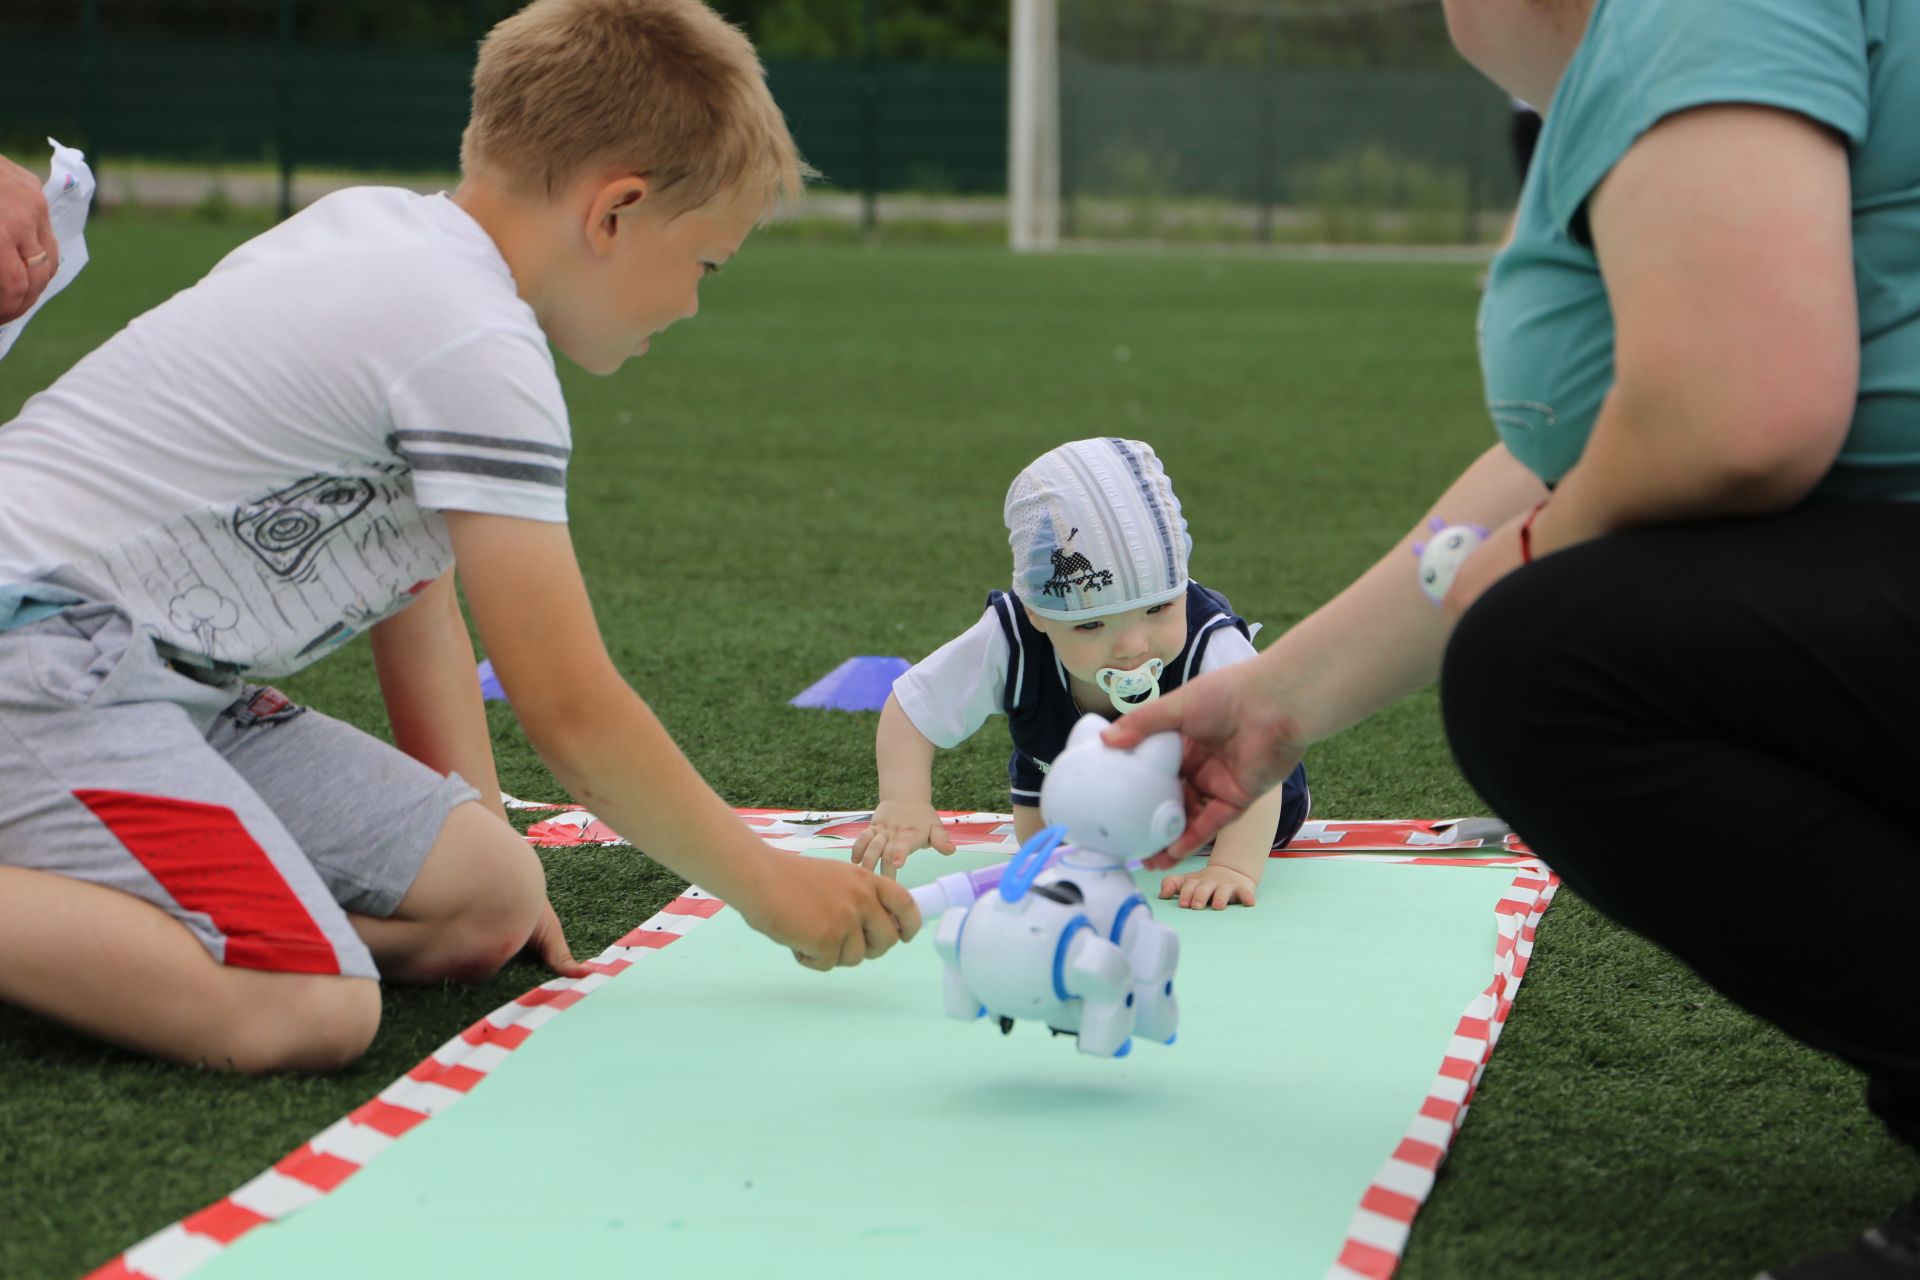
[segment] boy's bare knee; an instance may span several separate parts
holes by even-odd
[[[374,979],[273,974],[271,987],[252,982],[249,997],[236,1001],[218,1043],[209,1048],[206,1065],[252,1075],[282,1072],[330,1072],[349,1066],[365,1053],[379,1027],[382,997]],[[257,998],[264,987],[266,999]]]
[[[492,977],[525,946],[547,902],[544,873],[534,851],[516,838],[513,846],[502,848],[489,859],[491,873],[485,877],[483,891],[475,894],[458,920],[451,922],[446,945],[442,948],[438,976],[467,983],[484,983]]]

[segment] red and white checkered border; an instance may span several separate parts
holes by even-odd
[[[328,1194],[412,1129],[458,1102],[539,1028],[645,956],[667,946],[722,910],[725,903],[695,887],[691,888],[586,964],[595,972],[578,979],[556,978],[531,990],[475,1022],[381,1092],[226,1197],[151,1236],[89,1274],[87,1280],[181,1280],[253,1228],[284,1217]]]
[[[1469,1104],[1500,1036],[1532,954],[1536,930],[1561,881],[1538,861],[1518,875],[1496,907],[1497,930],[1493,980],[1468,1006],[1459,1021],[1429,1093],[1400,1142],[1367,1189],[1349,1225],[1346,1242],[1325,1280],[1389,1280],[1400,1262],[1416,1214],[1431,1192],[1438,1170],[1466,1116]]]
[[[182,1280],[253,1228],[282,1218],[324,1197],[411,1130],[459,1101],[536,1030],[647,955],[670,944],[725,908],[722,901],[693,886],[587,963],[595,971],[584,978],[547,981],[475,1022],[376,1096],[219,1201],[157,1232],[91,1272],[84,1280]],[[1340,1257],[1327,1273],[1327,1280],[1387,1280],[1397,1267],[1417,1211],[1426,1199],[1504,1025],[1531,955],[1535,931],[1560,882],[1537,860],[1520,873],[1496,908],[1498,928],[1493,979],[1462,1016],[1428,1097],[1401,1142],[1361,1199]]]

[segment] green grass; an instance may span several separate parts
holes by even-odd
[[[871,716],[795,710],[785,700],[852,653],[921,656],[969,623],[1008,569],[999,507],[1012,473],[1048,446],[1081,435],[1124,433],[1150,439],[1166,457],[1196,535],[1195,572],[1277,633],[1358,572],[1489,437],[1477,389],[1472,266],[1337,265],[1209,258],[1015,258],[987,248],[868,248],[766,241],[708,286],[703,315],[611,380],[566,373],[576,432],[572,506],[581,555],[613,655],[722,793],[738,805],[857,806],[872,801]],[[1565,893],[1550,914],[1519,1007],[1410,1249],[1402,1276],[1739,1277],[1844,1237],[1912,1190],[1919,1169],[1865,1115],[1857,1077],[1733,1011],[1685,971]],[[229,1190],[399,1075],[461,1026],[542,979],[518,963],[485,988],[389,989],[381,1034],[363,1063],[333,1078],[248,1081],[145,1062],[0,1009],[0,1277],[72,1276]],[[198,276],[253,225],[121,214],[95,223],[93,264],[0,367],[0,421],[125,320]],[[1310,761],[1322,816],[1420,816],[1484,811],[1449,762],[1431,696],[1420,696],[1319,748]],[[626,850],[553,854],[549,879],[578,954],[593,954],[672,895],[676,878]],[[379,732],[383,724],[364,649],[345,652],[287,685],[294,695]],[[938,799],[953,807],[1003,807],[1005,739],[992,727],[938,765]],[[504,709],[493,709],[503,785],[529,798],[558,794]]]

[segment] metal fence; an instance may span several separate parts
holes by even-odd
[[[1306,57],[1301,27],[1259,8],[1204,14],[1166,0],[1067,0],[1061,63],[1062,182],[1069,236],[1473,240],[1514,193],[1502,97],[1460,64],[1431,56],[1439,13],[1431,6],[1321,31]],[[469,0],[469,32],[399,45],[355,47],[298,36],[294,18],[319,0],[276,0],[248,8],[254,25],[224,36],[159,35],[151,13],[166,0],[37,1],[37,19],[22,27],[0,13],[0,145],[32,149],[48,133],[83,148],[103,171],[130,157],[208,166],[269,165],[279,170],[282,213],[291,211],[294,174],[326,169],[447,175],[456,169],[474,45],[496,0]],[[871,57],[838,61],[769,61],[769,81],[805,154],[834,190],[864,194],[864,219],[872,227],[882,191],[977,197],[1006,191],[1009,80],[1006,65],[903,63]]]
[[[0,141],[30,146],[49,133],[86,150],[98,164],[133,157],[199,164],[268,163],[279,166],[286,186],[298,169],[335,168],[442,173],[457,169],[459,139],[467,114],[471,48],[356,48],[317,46],[286,39],[191,40],[119,35],[110,23],[75,20],[72,31],[0,36]],[[804,153],[833,188],[860,192],[999,193],[1006,187],[1007,82],[1005,66],[905,64],[874,61],[769,62],[768,79]]]

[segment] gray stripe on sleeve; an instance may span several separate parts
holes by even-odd
[[[565,487],[565,470],[561,468],[475,456],[452,454],[419,454],[408,459],[416,472],[450,472],[521,481],[561,488]]]
[[[492,448],[514,452],[530,453],[562,459],[570,458],[570,447],[531,440],[504,438],[472,433],[441,431],[414,430],[394,432],[395,438],[403,444],[445,444]]]

